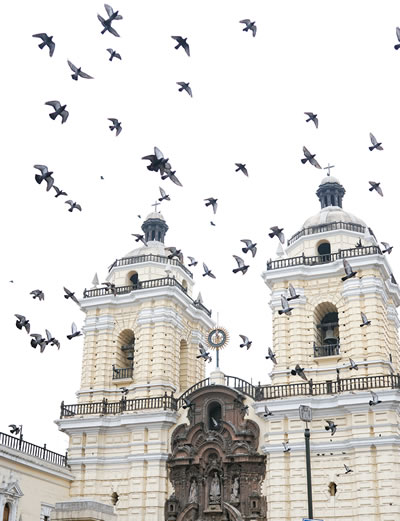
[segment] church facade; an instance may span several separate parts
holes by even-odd
[[[205,363],[199,356],[199,343],[205,345],[215,325],[200,295],[195,299],[193,276],[178,252],[167,249],[163,243],[168,227],[160,212],[149,214],[142,227],[146,244],[112,263],[105,287],[86,289],[80,303],[86,315],[81,384],[76,404],[62,404],[57,427],[69,436],[68,461],[70,475],[69,496],[54,503],[50,519],[82,521],[90,510],[92,520],[111,521],[296,521],[307,517],[307,480],[305,458],[304,422],[299,418],[299,406],[310,407],[312,502],[315,519],[353,521],[398,521],[400,517],[400,407],[398,318],[396,309],[400,303],[400,292],[386,257],[366,223],[341,208],[345,189],[336,178],[327,175],[317,190],[322,210],[308,220],[288,242],[285,256],[268,261],[262,277],[270,292],[273,326],[273,349],[276,359],[269,384],[254,386],[239,378],[227,377],[218,369],[205,378]],[[282,307],[282,297],[289,297],[290,311]]]

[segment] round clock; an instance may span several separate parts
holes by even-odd
[[[209,331],[207,338],[207,342],[210,347],[214,349],[220,349],[227,345],[229,338],[228,332],[224,328],[220,327],[216,327]]]

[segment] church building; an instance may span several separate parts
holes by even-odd
[[[207,349],[222,347],[227,333],[216,325],[200,295],[195,297],[193,275],[178,252],[164,247],[168,226],[161,213],[151,212],[142,225],[145,243],[114,262],[109,270],[107,285],[85,290],[80,305],[86,316],[81,381],[76,404],[61,404],[58,428],[69,436],[68,454],[63,460],[20,444],[12,436],[0,435],[0,518],[4,521],[233,521],[299,521],[312,511],[314,519],[350,521],[400,521],[400,369],[397,308],[400,303],[400,291],[386,257],[368,224],[341,208],[345,189],[335,177],[327,175],[316,190],[321,208],[288,240],[286,253],[267,263],[262,278],[266,285],[272,311],[274,364],[270,382],[254,386],[239,377],[226,377],[218,367],[206,378],[206,364],[199,352],[199,343]],[[305,429],[310,433],[311,482],[307,488]],[[299,417],[300,406],[310,414],[306,423]],[[37,480],[37,497],[27,494]],[[28,484],[26,468],[35,469]],[[306,496],[311,488],[313,501]]]

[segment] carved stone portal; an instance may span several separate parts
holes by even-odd
[[[261,494],[261,486],[265,476],[265,456],[258,453],[259,429],[255,422],[245,419],[246,411],[243,394],[225,386],[213,385],[193,392],[189,397],[193,405],[188,416],[190,424],[180,425],[173,431],[171,445],[172,451],[168,459],[169,478],[174,488],[175,492],[166,503],[165,514],[166,521],[240,521],[255,520],[266,521],[266,500]]]

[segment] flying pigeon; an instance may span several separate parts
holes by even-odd
[[[315,158],[316,153],[312,155],[304,145],[303,147],[303,152],[305,156],[305,158],[301,159],[301,162],[304,164],[308,161],[315,167],[319,169],[321,169],[321,167]]]
[[[361,239],[360,238],[356,244],[355,243],[355,248],[362,248],[363,246]]]
[[[314,122],[316,128],[318,128],[318,121],[317,114],[313,114],[312,112],[304,112],[304,114],[308,116],[308,119],[306,119],[306,122],[313,121],[313,124]]]
[[[211,362],[212,360],[211,356],[210,356],[209,352],[207,352],[203,345],[200,343],[199,342],[199,347],[200,355],[197,355],[196,358],[203,358],[204,362],[205,361]]]
[[[35,174],[35,179],[38,184],[40,185],[43,180],[47,183],[46,191],[49,191],[52,187],[54,183],[54,179],[52,176],[53,172],[49,172],[47,166],[45,165],[34,165],[34,169],[35,168],[41,171],[41,175],[37,174]]]
[[[68,194],[53,184],[53,188],[56,192],[55,198],[59,197],[60,196],[65,196],[63,195],[67,196]]]
[[[106,281],[107,282],[103,282],[103,286],[104,284],[113,294],[115,297],[117,294],[117,292],[116,285],[113,283]]]
[[[251,342],[248,337],[240,334],[239,335],[241,338],[243,343],[240,344],[240,346],[241,348],[246,347],[248,351],[252,344],[252,340]]]
[[[343,260],[343,264],[346,275],[340,279],[343,281],[345,281],[350,278],[354,277],[354,276],[358,273],[353,271],[349,262],[344,259]]]
[[[45,33],[40,33],[32,35],[32,37],[36,37],[42,39],[42,43],[41,43],[37,46],[41,49],[42,49],[47,45],[49,48],[49,56],[52,57],[55,49],[55,44],[52,40],[54,36],[49,36]]]
[[[92,79],[94,78],[90,76],[82,71],[81,72],[81,67],[77,68],[73,63],[68,60],[66,61],[73,72],[72,76],[71,74],[72,79],[77,81],[79,76],[85,79]]]
[[[30,294],[33,295],[33,299],[39,298],[37,299],[41,300],[44,300],[44,294],[42,290],[38,289],[31,291]]]
[[[238,168],[234,171],[236,172],[241,171],[244,175],[248,176],[248,172],[246,166],[246,164],[239,163],[235,163],[235,164]]]
[[[293,286],[289,283],[288,287],[289,293],[289,295],[291,296],[287,297],[287,301],[288,301],[299,298],[301,296],[298,294],[296,294],[296,292]]]
[[[112,7],[108,4],[104,4],[108,17],[106,20],[98,14],[97,17],[99,21],[100,21],[104,29],[100,33],[103,34],[107,31],[108,31],[115,36],[118,37],[120,36],[115,29],[111,25],[114,20],[120,20],[123,18],[120,14],[119,16],[119,11],[114,12]]]
[[[240,257],[235,255],[233,255],[237,263],[238,267],[233,269],[233,273],[237,273],[241,271],[243,275],[246,273],[249,267],[249,265],[245,265],[245,264],[244,260]]]
[[[358,366],[355,362],[355,361],[350,358],[349,357],[350,367],[349,369],[351,370],[355,369],[353,370],[358,370]]]
[[[166,194],[165,190],[161,187],[159,187],[159,189],[161,196],[158,200],[158,201],[162,202],[164,200],[170,201],[170,196]]]
[[[73,322],[71,326],[71,334],[66,337],[70,340],[75,337],[83,335],[82,334],[82,332],[77,330],[77,327],[75,323]]]
[[[142,234],[130,234],[135,237],[136,237],[135,242],[137,242],[141,241],[144,245],[144,246],[148,246],[148,244],[146,240],[145,241],[145,236]]]
[[[21,428],[14,424],[10,424],[8,427],[10,428],[10,433],[18,435],[20,433],[21,429]]]
[[[246,252],[251,251],[253,259],[256,254],[257,250],[256,245],[257,247],[257,243],[253,243],[251,240],[245,239],[243,240],[239,241],[242,242],[244,242],[246,246],[243,248],[242,249],[243,253],[248,253]]]
[[[69,207],[68,211],[71,212],[75,209],[82,211],[82,210],[81,206],[77,203],[72,201],[73,200],[68,200],[64,202],[70,205],[70,209]]]
[[[216,226],[216,224],[212,221],[210,221],[210,223],[212,226]]]
[[[370,391],[372,396],[372,400],[369,401],[369,405],[372,406],[374,406],[380,403],[382,403],[381,400],[378,399],[378,395],[372,391]]]
[[[284,313],[289,316],[291,315],[291,311],[295,308],[289,307],[289,306],[287,298],[283,295],[281,295],[281,300],[282,310],[278,310],[279,315],[280,315]]]
[[[71,298],[74,302],[80,306],[79,300],[75,296],[75,292],[72,292],[65,287],[63,287],[65,293],[64,298],[67,299]]]
[[[69,114],[70,113],[66,110],[65,110],[67,105],[61,105],[60,101],[55,100],[51,101],[45,102],[45,105],[48,105],[53,107],[55,111],[49,114],[49,117],[53,120],[57,119],[55,118],[60,115],[62,120],[62,124],[65,123],[68,118]]]
[[[295,376],[297,375],[301,377],[303,380],[308,381],[308,380],[304,372],[304,368],[301,368],[299,364],[296,364],[295,369],[292,369],[291,372],[292,375]]]
[[[381,243],[384,247],[385,249],[382,250],[383,255],[385,253],[391,254],[390,253],[392,252],[393,246],[391,246],[386,242],[381,241]]]
[[[247,32],[247,31],[251,30],[254,38],[256,36],[257,28],[255,24],[255,21],[251,22],[250,19],[244,19],[239,21],[239,23],[241,23],[245,24],[245,27],[243,29],[243,31]]]
[[[173,171],[169,170],[170,171],[166,171],[163,175],[162,173],[161,178],[163,180],[168,178],[175,184],[179,186],[183,186],[175,174],[176,172],[177,171]]]
[[[212,272],[203,261],[203,265],[204,273],[202,275],[203,277],[208,275],[210,277],[215,279],[216,278],[214,274]]]
[[[275,353],[274,353],[270,347],[268,349],[268,356],[265,356],[266,359],[270,359],[274,364],[277,364],[277,361]]]
[[[46,341],[46,345],[50,344],[51,346],[56,345],[59,350],[60,348],[60,342],[54,337],[52,335],[49,330],[45,329],[47,339]]]
[[[268,234],[270,238],[273,238],[274,236],[278,237],[281,243],[284,244],[285,240],[285,237],[283,233],[282,233],[284,228],[279,228],[278,226],[274,226],[269,229],[273,232]]]
[[[184,403],[186,404],[181,407],[184,409],[190,408],[191,409],[194,405],[190,400],[184,397],[183,396],[183,399]]]
[[[116,136],[118,136],[122,130],[121,122],[120,122],[115,118],[106,118],[113,123],[109,127],[109,128],[112,132],[115,128],[116,130]]]
[[[383,150],[382,143],[377,141],[377,140],[373,134],[371,132],[369,135],[372,144],[373,145],[369,147],[370,152],[371,151],[375,149],[379,150]]]
[[[188,264],[189,267],[194,266],[196,266],[198,263],[198,261],[194,260],[196,259],[190,256],[188,256],[189,261],[190,259],[190,264]]]
[[[282,442],[282,444],[284,447],[284,448],[283,452],[287,453],[290,452],[291,448],[289,447],[288,446],[288,442]]]
[[[142,157],[142,160],[149,160],[152,162],[147,167],[148,170],[158,172],[160,170],[161,176],[170,171],[171,167],[170,163],[168,162],[168,158],[164,158],[164,156],[160,149],[154,146],[154,154],[149,155]]]
[[[178,89],[180,93],[181,92],[184,90],[192,97],[192,92],[189,81],[188,83],[182,82],[175,82],[181,87]]]
[[[400,28],[398,27],[396,27],[396,35],[399,42],[400,42]],[[397,50],[400,48],[400,44],[396,44],[395,46],[394,44],[394,49]]]
[[[325,428],[326,431],[331,431],[332,436],[334,435],[337,429],[337,426],[333,421],[329,420],[325,420],[328,424]]]
[[[272,412],[269,410],[267,406],[264,406],[264,417],[272,416]]]
[[[116,59],[122,60],[121,55],[117,52],[111,48],[107,48],[107,50],[110,54],[109,62],[113,60],[113,58],[118,58]]]
[[[360,324],[360,327],[366,326],[370,325],[371,322],[363,312],[361,312],[362,324]]]
[[[369,188],[369,192],[370,191],[376,190],[378,194],[382,196],[383,198],[383,192],[380,186],[380,182],[369,181],[369,184],[372,186]]]
[[[187,42],[187,38],[184,38],[180,36],[172,36],[170,37],[178,42],[178,43],[175,47],[175,49],[179,49],[177,48],[182,47],[185,51],[188,56],[190,56],[190,50],[189,46]]]
[[[46,339],[41,336],[43,335],[37,334],[31,334],[30,336],[32,337],[31,342],[31,346],[36,349],[37,346],[40,346],[40,353],[43,353],[47,344],[46,343]]]
[[[22,330],[22,328],[25,328],[26,331],[29,335],[30,331],[30,325],[29,321],[25,316],[17,314],[13,315],[16,317],[17,317],[16,326],[18,329]]]
[[[129,392],[129,389],[126,387],[122,387],[118,388],[121,390],[122,395],[126,397],[126,396]]]
[[[166,247],[165,249],[170,252],[167,258],[171,260],[172,259],[175,257],[181,262],[183,262],[183,255],[181,250],[176,248],[177,247]]]
[[[349,468],[346,464],[344,464],[345,472],[345,474],[347,474],[351,472],[353,472],[353,470]]]
[[[214,428],[219,428],[219,423],[214,417],[210,416],[211,421]]]
[[[212,205],[212,208],[215,215],[216,213],[218,205],[217,202],[219,200],[212,197],[208,198],[203,200],[208,202],[205,203],[205,205],[206,207]]]

